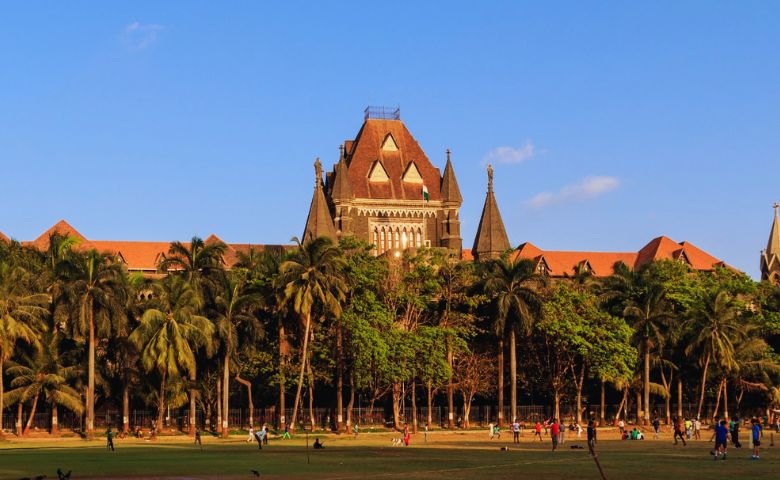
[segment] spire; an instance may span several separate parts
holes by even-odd
[[[335,176],[333,188],[331,192],[331,197],[334,199],[347,199],[352,198],[353,195],[351,185],[348,174],[348,167],[345,158],[344,145],[339,145],[340,157],[335,169]]]
[[[322,182],[322,166],[318,157],[314,163],[316,175],[314,192],[309,211],[303,236],[303,242],[312,240],[322,236],[328,237],[335,241],[337,240],[336,232],[324,194]]]
[[[766,255],[771,258],[772,255],[776,255],[780,260],[780,219],[778,216],[778,209],[780,206],[776,201],[773,206],[774,210],[774,218],[766,250]]]
[[[487,171],[488,175],[488,189],[473,248],[472,250],[477,261],[480,261],[492,258],[496,258],[502,253],[510,248],[510,244],[493,191],[493,170],[492,165],[488,165]]]
[[[451,162],[450,156],[451,152],[448,148],[446,151],[447,160],[442,180],[441,187],[442,201],[447,202],[462,203],[462,198]]]

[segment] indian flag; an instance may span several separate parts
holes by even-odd
[[[425,201],[429,201],[429,193],[427,187],[424,185],[423,184],[422,191],[423,197]]]

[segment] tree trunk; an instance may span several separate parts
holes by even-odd
[[[16,433],[17,437],[22,435],[22,431],[23,409],[23,403],[19,400],[17,412],[16,429]]]
[[[354,406],[355,394],[354,378],[352,373],[350,371],[349,378],[349,386],[350,390],[346,413],[346,426],[345,430],[348,431],[352,427],[353,419],[353,410]]]
[[[400,410],[401,390],[400,383],[394,383],[392,389],[392,404],[393,418],[394,428],[399,431],[402,431],[400,420]]]
[[[560,394],[557,390],[554,393],[554,417],[558,423],[563,423],[561,418],[560,417]]]
[[[59,435],[58,418],[58,406],[56,401],[51,401],[51,424],[50,435]]]
[[[343,382],[344,370],[343,347],[343,333],[340,321],[336,328],[337,338],[337,351],[336,396],[336,430],[340,433],[343,429]]]
[[[704,366],[702,374],[701,389],[696,418],[699,419],[701,415],[702,406],[703,406],[706,385],[706,381],[708,368],[710,361],[711,356],[709,352],[706,357]]]
[[[313,371],[311,365],[311,358],[309,357],[307,364],[307,372],[308,384],[307,386],[309,395],[308,398],[308,404],[310,423],[313,432],[316,427],[316,422],[314,414],[313,406],[314,400],[314,380]]]
[[[721,395],[723,387],[723,382],[722,379],[718,386],[718,390],[717,393],[715,406],[712,415],[713,417],[717,416],[720,405]]]
[[[517,380],[516,343],[515,332],[510,329],[510,376],[511,386],[510,390],[511,400],[511,418],[512,422],[516,421],[517,415]]]
[[[671,388],[667,389],[667,394],[665,400],[665,408],[666,424],[668,425],[670,424],[670,420],[671,398]]]
[[[682,403],[683,399],[683,382],[682,377],[678,375],[677,384],[678,385],[677,390],[678,399],[677,404],[677,417],[680,418],[683,416],[683,407]],[[697,420],[700,417],[697,415]]]
[[[416,407],[416,382],[413,380],[411,384],[411,393],[412,415],[412,433],[417,434],[418,430],[417,405]]]
[[[601,379],[600,384],[600,405],[599,422],[599,426],[605,426],[605,383],[604,379]]]
[[[472,401],[473,397],[469,399],[466,393],[463,393],[463,428],[467,430],[470,428],[469,418]]]
[[[223,362],[222,395],[221,401],[222,403],[222,410],[224,413],[221,426],[221,436],[226,439],[229,435],[229,383],[230,363],[229,354],[226,352]]]
[[[649,424],[650,404],[650,340],[649,336],[645,336],[644,343],[644,374],[643,397],[643,413],[641,422],[644,426]],[[641,420],[637,417],[637,425]]]
[[[205,423],[205,430],[207,431],[211,431],[211,401],[207,401],[209,402],[206,402]]]
[[[450,370],[447,387],[448,411],[448,427],[451,431],[455,428],[454,409],[454,396],[453,373],[453,353],[450,340],[448,336],[447,343],[447,360]]]
[[[253,419],[254,408],[252,390],[252,386],[251,382],[242,378],[237,374],[235,378],[237,382],[245,386],[247,390],[249,413],[248,419],[250,428],[253,428],[253,424],[254,418]],[[227,399],[226,401],[225,407],[227,410]]]
[[[197,394],[196,383],[196,370],[194,366],[193,368],[189,373],[189,377],[191,384],[189,395],[189,413],[188,420],[189,434],[194,437],[196,425],[195,426],[196,412],[196,398]]]
[[[217,432],[220,436],[222,433],[223,419],[222,421],[223,413],[222,390],[222,378],[218,377],[216,381],[217,389],[217,398],[216,402],[217,408]]]
[[[301,392],[307,360],[308,342],[311,323],[311,314],[308,314],[305,321],[304,342],[301,354],[301,362],[295,398],[292,412],[292,416],[289,420],[290,430],[294,430],[298,408],[300,403]]]
[[[4,409],[4,384],[3,380],[4,368],[4,363],[2,358],[3,354],[2,348],[0,348],[0,439],[4,438],[2,426],[2,421],[1,421]]]
[[[623,409],[626,408],[626,413],[627,411],[628,390],[626,387],[623,391],[623,396],[619,405],[619,406],[615,419],[615,426],[623,413]],[[627,417],[627,414],[624,416]]]
[[[430,429],[432,426],[432,397],[433,393],[432,382],[429,381],[427,385],[427,424]]]
[[[504,427],[504,417],[503,419],[504,411],[504,340],[503,337],[499,339],[498,346],[497,364],[498,378],[498,408],[497,421],[500,428]]]
[[[723,396],[724,408],[724,412],[723,419],[724,417],[727,421],[729,420],[728,403],[728,396],[727,379],[723,378]]]
[[[637,400],[636,409],[636,424],[639,425],[642,420],[642,392],[638,391],[636,393],[636,402]]]
[[[286,340],[284,326],[282,321],[280,318],[279,335],[279,401],[280,423],[280,429],[283,433],[285,429],[286,421],[285,413],[286,415],[285,382],[286,352],[285,348]]]
[[[577,388],[576,401],[576,421],[578,425],[582,425],[582,390],[584,382],[585,367],[584,363],[581,367],[581,370],[578,379],[575,375],[575,380]],[[574,370],[572,367],[572,373]]]
[[[88,315],[88,344],[88,374],[87,401],[86,438],[90,440],[94,439],[94,418],[95,374],[95,353],[96,343],[94,321],[94,312],[91,300],[87,303]]]
[[[128,435],[129,431],[129,386],[127,380],[123,386],[123,433]]]
[[[165,407],[165,397],[166,371],[162,375],[160,386],[158,401],[159,401],[158,410],[158,416],[156,425],[157,433],[162,432],[163,418]]]

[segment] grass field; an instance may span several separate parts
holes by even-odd
[[[73,470],[72,478],[119,478],[218,479],[255,478],[250,469],[261,471],[261,478],[367,479],[378,478],[427,479],[515,478],[519,476],[542,479],[600,479],[599,473],[587,450],[572,450],[569,445],[585,442],[568,439],[559,452],[551,453],[549,442],[532,443],[527,433],[517,447],[505,439],[490,441],[485,433],[431,433],[427,444],[422,443],[422,434],[417,435],[410,447],[390,447],[391,434],[361,434],[360,439],[344,436],[323,436],[327,448],[318,451],[310,450],[308,463],[304,437],[300,436],[292,440],[271,440],[270,446],[261,450],[237,437],[226,440],[204,438],[203,451],[181,438],[162,438],[153,443],[136,440],[117,440],[115,453],[106,452],[103,439],[88,443],[77,439],[0,441],[0,479],[13,479],[44,474],[56,479],[56,469]],[[771,478],[780,478],[780,447],[764,447],[760,461],[751,461],[749,448],[730,449],[727,461],[714,461],[708,453],[712,444],[705,441],[691,442],[687,447],[673,446],[670,437],[659,440],[632,441],[607,440],[599,442],[599,457],[608,479]],[[501,446],[509,446],[509,451],[500,451]]]

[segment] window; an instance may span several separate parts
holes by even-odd
[[[386,171],[380,162],[378,160],[374,162],[369,173],[369,182],[389,182],[389,177]]]
[[[398,151],[398,147],[392,135],[393,134],[388,133],[383,142],[382,147],[381,147],[383,151]]]
[[[423,184],[423,179],[421,175],[414,162],[410,162],[403,176],[403,181],[408,183],[419,184]]]

